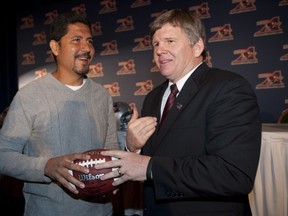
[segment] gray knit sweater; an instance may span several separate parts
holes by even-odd
[[[8,175],[24,180],[25,182],[23,190],[25,198],[25,215],[34,216],[68,216],[112,215],[112,207],[111,203],[102,204],[75,198],[74,198],[59,185],[44,175],[44,168],[49,158],[62,155],[84,151],[95,148],[105,148],[118,149],[116,125],[116,120],[113,109],[112,99],[105,88],[88,78],[83,87],[78,90],[74,91],[62,84],[50,74],[34,81],[20,89],[14,98],[11,104],[3,126],[0,132],[0,173]]]

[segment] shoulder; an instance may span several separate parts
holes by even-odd
[[[38,92],[42,88],[45,83],[48,83],[52,81],[51,76],[52,75],[48,74],[42,77],[32,81],[27,84],[18,90],[17,94],[20,95],[30,95],[31,98],[31,94],[34,94]]]
[[[251,88],[250,84],[247,79],[240,74],[232,71],[216,68],[210,68],[206,71],[205,78],[206,82],[211,84],[228,85],[228,86],[232,85],[236,83],[247,86],[250,86]]]
[[[255,92],[250,82],[245,78],[241,75],[235,72],[220,69],[214,68],[213,68],[207,73],[207,77],[205,88],[209,93],[209,89],[214,91],[213,92],[218,96],[223,97],[231,95],[235,98],[239,98],[239,100],[242,96],[244,97],[249,95],[255,97]]]
[[[239,74],[235,72],[223,69],[217,68],[207,68],[206,73],[207,77],[211,78],[212,80],[212,78],[217,80],[220,79],[228,79],[239,78],[244,79],[244,77],[243,77]]]
[[[99,94],[109,95],[108,90],[101,84],[97,82],[90,78],[87,78],[87,81],[86,81],[89,87],[93,92],[97,92]]]

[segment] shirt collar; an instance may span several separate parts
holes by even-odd
[[[183,77],[179,80],[178,81],[176,84],[179,92],[180,92],[186,82],[190,76],[203,62],[200,63],[189,72]],[[168,88],[170,88],[170,87],[173,83],[170,81],[169,80]]]

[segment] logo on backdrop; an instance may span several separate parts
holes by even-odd
[[[210,67],[214,66],[212,64],[211,58],[212,60],[212,58],[209,51],[206,51],[206,56],[205,63]]]
[[[263,36],[277,34],[283,33],[283,31],[281,27],[282,22],[281,24],[280,18],[281,17],[277,16],[270,19],[265,20],[257,21],[257,26],[262,26],[261,29],[254,33],[254,37],[261,36]]]
[[[58,15],[58,11],[56,10],[52,10],[54,11],[48,12],[45,14],[45,17],[47,17],[45,21],[44,20],[44,25],[50,25],[53,21]]]
[[[141,38],[135,38],[134,41],[135,42],[138,44],[131,50],[134,52],[140,51],[151,50],[152,48],[150,37],[151,36],[147,35]]]
[[[35,55],[33,51],[27,53],[25,53],[22,55],[23,59],[21,63],[21,65],[30,65],[35,64]]]
[[[32,44],[34,45],[38,45],[45,44],[47,43],[46,36],[46,35],[45,31],[42,31],[42,32],[34,34],[34,36],[33,34],[34,40]]]
[[[288,53],[285,54],[280,57],[281,62],[282,61],[288,60]],[[288,44],[284,44],[286,45],[283,45],[283,49],[288,49]]]
[[[92,35],[95,36],[102,35],[102,30],[101,23],[98,21],[95,22],[91,24],[92,31]]]
[[[217,27],[211,28],[210,31],[213,32],[217,32],[207,41],[210,42],[216,42],[229,40],[233,40],[234,38],[233,39],[231,24],[225,24],[225,25]]]
[[[50,63],[55,61],[54,58],[53,54],[51,50],[47,50],[49,51],[46,51],[46,54],[47,56],[45,60],[46,63]]]
[[[84,16],[87,16],[86,12],[86,8],[85,4],[79,4],[81,5],[72,8],[71,10],[80,14]]]
[[[35,80],[40,78],[48,74],[47,69],[46,68],[42,68],[44,69],[37,70],[33,73],[37,76],[33,79]]]
[[[101,0],[100,5],[102,6],[104,6],[100,9],[99,14],[103,14],[110,13],[116,11],[117,11],[116,2],[116,0]]]
[[[118,82],[115,82],[111,84],[105,84],[104,86],[108,91],[108,92],[112,97],[116,96],[120,96],[120,91],[118,90],[120,90]]]
[[[268,73],[264,73],[258,74],[258,78],[260,78],[265,79],[262,82],[256,85],[256,89],[260,89],[277,88],[284,88],[285,86],[283,82],[281,81],[285,78],[282,75],[282,74],[281,70],[276,70],[276,71]]]
[[[134,30],[134,28],[133,21],[134,23],[132,16],[128,16],[128,17],[120,19],[117,20],[117,23],[121,23],[120,24],[115,31],[116,32],[120,32]]]
[[[103,51],[99,54],[102,56],[107,55],[118,54],[119,52],[117,47],[118,47],[117,41],[116,40],[112,40],[112,41],[104,43],[102,43],[102,47],[105,47]]]
[[[239,56],[231,62],[231,65],[248,64],[254,63],[258,63],[258,59],[256,57],[257,53],[254,46],[252,46],[245,49],[242,49],[234,50],[233,54],[238,54]]]
[[[189,10],[196,13],[198,17],[202,19],[206,18],[210,18],[211,16],[209,12],[209,7],[207,2],[205,2],[200,5],[193,6],[189,8]]]
[[[142,7],[143,6],[150,5],[151,4],[150,0],[136,0],[133,4],[132,2],[131,8]]]
[[[256,8],[255,4],[254,4],[256,0],[233,0],[232,3],[237,3],[237,4],[231,11],[230,9],[230,14],[234,14],[239,13],[252,11],[257,9]]]
[[[97,64],[90,65],[89,68],[89,73],[86,75],[89,77],[102,77],[104,76],[102,63],[95,63]]]
[[[159,72],[160,71],[157,65],[156,64],[154,59],[152,59],[152,62],[154,66],[150,69],[150,72]]]
[[[137,81],[136,86],[139,86],[138,90],[134,92],[134,95],[146,95],[153,89],[153,85],[152,80],[148,80],[143,82],[138,82]]]
[[[21,29],[33,28],[34,26],[34,20],[32,15],[28,15],[30,16],[25,17],[24,16],[21,20],[20,30]]]
[[[161,10],[163,11],[153,13],[149,16],[151,16],[152,19],[153,17],[153,20],[157,17],[166,12],[168,10]],[[153,21],[149,24],[149,28],[151,26]]]
[[[133,59],[129,59],[129,60],[124,62],[120,62],[119,61],[118,66],[121,66],[120,70],[117,71],[117,75],[133,74],[135,74],[136,73],[134,61]]]

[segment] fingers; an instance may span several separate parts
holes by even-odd
[[[121,165],[119,160],[112,160],[104,163],[99,163],[95,164],[95,168],[98,169],[121,167],[119,166]],[[105,150],[107,151],[102,151],[101,154],[105,156],[109,156],[114,157],[119,159],[123,157],[127,152],[119,150]],[[114,175],[113,177],[115,177]]]
[[[157,119],[156,117],[146,116],[148,117],[143,117],[139,118],[133,122],[130,123],[132,124],[128,124],[128,128],[133,129],[137,129],[137,128],[139,129],[144,128],[148,126],[155,127],[157,124]]]
[[[91,158],[89,154],[77,153],[73,153],[75,154],[71,154],[64,156],[62,156],[66,158],[66,160],[71,161],[73,161],[77,159],[84,160],[89,160]]]
[[[141,181],[146,180],[146,172],[148,164],[151,158],[151,157],[140,155],[139,154],[125,151],[117,150],[109,150],[105,151],[102,151],[101,154],[106,155],[112,156],[118,158],[118,160],[114,160],[96,164],[94,169],[105,169],[103,168],[111,169],[111,171],[100,177],[101,180],[114,179],[113,184],[115,186],[119,185],[129,180],[137,181]]]
[[[113,193],[114,195],[118,193],[117,192],[120,190],[118,189],[114,190]]]
[[[117,186],[129,180],[129,178],[126,174],[124,170],[123,172],[121,168],[118,168],[113,171],[106,174],[100,177],[100,179],[104,181],[108,179],[114,179],[114,181],[112,183],[113,186]]]
[[[128,125],[127,131],[126,142],[127,146],[131,152],[135,150],[140,149],[144,146],[146,142],[155,131],[156,130],[157,122],[157,118],[153,117],[142,117],[129,124]]]
[[[124,157],[126,157],[130,154],[132,153],[126,151],[120,150],[108,150],[108,149],[104,151],[101,151],[101,155],[114,157],[118,159],[120,159]],[[119,160],[114,160],[106,162],[107,163],[119,164]],[[101,164],[103,163],[99,163],[97,164]]]
[[[130,106],[133,111],[133,112],[130,122],[132,122],[136,120],[136,118],[137,120],[139,116],[137,107],[133,105],[130,104]]]
[[[141,135],[145,138],[149,137],[153,134],[156,129],[157,122],[157,118],[153,117],[149,117],[149,119],[148,119],[144,122],[142,127],[144,127],[139,131],[141,131],[140,135]],[[147,141],[147,139],[144,140]]]
[[[82,182],[73,177],[73,172],[79,172],[87,174],[90,172],[89,169],[90,168],[85,167],[73,162],[74,161],[78,159],[81,160],[88,160],[91,158],[90,155],[86,154],[79,153],[75,154],[72,154],[67,156],[71,162],[67,164],[66,168],[68,169],[68,174],[70,175],[65,175],[65,180],[67,180],[63,182],[64,187],[65,187],[73,193],[79,194],[78,193],[77,187],[82,188],[86,187],[85,186]]]
[[[156,129],[157,122],[157,118],[153,117],[143,117],[136,120],[130,124],[128,124],[127,136],[131,134],[135,137],[140,137],[147,134],[151,136]]]
[[[124,170],[124,168],[122,167],[119,168],[116,171],[118,176],[115,178],[114,176],[114,181],[112,183],[113,186],[117,186],[131,179],[129,177]],[[107,176],[105,175],[101,177],[102,180],[102,177],[106,179],[107,179]]]
[[[88,160],[90,159],[90,155],[79,153],[76,154],[72,154],[59,157],[52,158],[48,160],[44,170],[45,174],[55,181],[59,182],[59,183],[73,193],[78,194],[78,190],[75,186],[82,188],[86,187],[85,186],[84,184],[73,177],[73,171],[76,171],[84,173],[89,173],[89,169],[75,163],[72,162],[77,159],[84,160]]]
[[[125,174],[125,170],[123,170],[120,160],[113,160],[103,163],[98,163],[95,165],[95,169],[107,169],[111,168],[113,170],[101,177],[101,180],[105,180],[113,178],[115,179],[119,179],[119,178],[124,176]],[[108,150],[106,151],[102,151],[101,154],[104,155],[118,158],[120,159],[126,155],[131,153],[119,150]]]
[[[123,176],[125,174],[123,173],[122,172],[120,168],[116,169],[117,172],[119,177]]]
[[[113,187],[114,186],[117,186],[124,183],[125,182],[129,180],[129,179],[124,176],[126,175],[121,176],[123,177],[118,178],[112,182]]]
[[[66,188],[73,193],[77,194],[80,192],[77,190],[77,186],[79,188],[84,188],[85,186],[84,184],[75,178],[73,176],[73,171],[71,170],[69,170],[67,175],[65,175],[65,177],[61,180],[60,178],[59,182]]]

